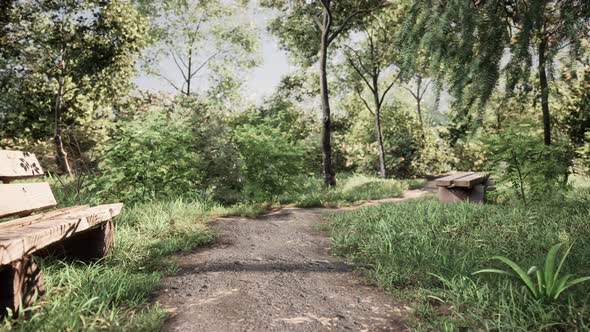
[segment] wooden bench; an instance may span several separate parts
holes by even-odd
[[[468,201],[474,203],[484,203],[486,192],[495,189],[489,186],[495,184],[489,178],[488,174],[477,173],[473,172],[459,172],[436,180],[435,182],[438,187],[440,201],[446,203],[451,203]]]
[[[44,293],[43,279],[34,256],[60,255],[82,260],[98,259],[108,254],[113,240],[113,218],[121,212],[124,204],[115,204],[92,207],[86,205],[64,208],[33,215],[31,213],[56,207],[56,202],[48,183],[26,183],[8,184],[14,180],[31,178],[43,176],[43,172],[35,155],[24,152],[0,150],[0,217],[7,220],[0,222],[0,315],[5,316],[8,308],[16,315],[20,305],[27,306],[31,304],[35,297]],[[8,221],[8,217],[15,217],[19,218]]]

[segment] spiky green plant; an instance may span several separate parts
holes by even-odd
[[[526,286],[534,298],[540,300],[548,302],[556,301],[564,291],[573,286],[590,280],[590,277],[584,277],[573,279],[574,275],[568,274],[564,276],[560,276],[561,270],[566,259],[571,249],[571,245],[563,256],[556,270],[555,269],[555,264],[557,253],[561,247],[561,244],[555,244],[549,251],[546,257],[544,271],[534,266],[530,267],[527,272],[510,259],[502,256],[495,256],[491,258],[500,261],[509,266],[513,272],[496,269],[482,269],[472,274],[489,273],[493,273],[511,276],[519,278]],[[533,277],[531,277],[534,273],[536,276],[536,285]]]

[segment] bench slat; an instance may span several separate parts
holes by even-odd
[[[44,182],[42,183],[32,183],[10,184],[0,184],[0,217],[4,217],[16,215],[27,215],[33,212],[55,207],[56,203],[55,199],[48,183]]]
[[[471,175],[459,178],[459,179],[453,181],[453,185],[457,187],[461,187],[470,188],[476,185],[484,182],[487,180],[487,176],[483,174],[476,173]]]
[[[5,265],[19,259],[51,244],[70,237],[75,234],[92,228],[101,224],[106,221],[111,220],[121,212],[123,204],[113,204],[94,207],[83,210],[56,216],[52,218],[40,220],[29,225],[21,227],[18,231],[4,233],[0,232],[1,239],[0,242],[0,265]]]
[[[0,150],[0,181],[8,182],[17,179],[35,177],[43,176],[43,171],[35,155],[31,153],[18,151]]]
[[[40,220],[53,218],[69,213],[84,210],[89,208],[89,205],[83,205],[81,206],[67,207],[43,213],[37,214],[22,218],[7,221],[3,222],[0,222],[0,234],[2,234],[6,231],[11,230],[18,229],[31,224]]]
[[[459,172],[454,174],[453,174],[436,180],[436,185],[439,186],[448,186],[452,185],[454,181],[463,177],[469,176],[475,173],[473,172]]]

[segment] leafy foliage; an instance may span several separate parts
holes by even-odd
[[[582,282],[590,281],[590,277],[584,277],[571,280],[574,276],[570,274],[563,276],[559,276],[565,260],[571,249],[571,246],[563,256],[555,271],[556,256],[562,244],[555,244],[549,251],[546,258],[544,271],[534,266],[533,266],[526,272],[514,262],[507,258],[502,256],[494,256],[493,258],[509,266],[514,273],[509,272],[497,269],[485,269],[477,271],[473,274],[488,273],[492,273],[511,276],[519,278],[522,283],[528,288],[534,298],[547,302],[556,301],[561,294],[566,290]],[[536,286],[534,279],[531,275],[536,276]]]
[[[135,202],[165,197],[184,196],[188,193],[195,195],[209,193],[214,195],[229,190],[238,188],[238,161],[234,157],[237,151],[225,133],[229,132],[225,123],[204,105],[190,104],[171,108],[153,109],[143,113],[137,113],[128,121],[122,122],[114,132],[112,141],[100,165],[102,175],[99,182],[101,196],[116,199],[122,199],[128,202]]]
[[[238,125],[234,130],[235,139],[239,150],[242,163],[242,170],[244,185],[244,190],[247,197],[256,200],[271,200],[278,195],[286,191],[292,183],[287,174],[300,174],[303,168],[303,162],[305,151],[304,146],[299,142],[290,141],[285,133],[265,122],[249,119],[248,123]]]
[[[544,199],[548,194],[559,193],[565,186],[567,182],[571,152],[567,145],[554,144],[553,146],[545,146],[541,144],[541,136],[530,125],[523,124],[510,127],[497,135],[492,136],[486,141],[489,160],[488,166],[500,184],[506,185],[506,190],[510,190],[512,194],[526,204],[528,201]]]

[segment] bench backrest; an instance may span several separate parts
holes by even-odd
[[[31,178],[43,176],[43,171],[35,155],[31,153],[16,151],[0,150],[0,182],[4,183],[0,185],[0,218],[10,216],[25,216],[37,211],[48,209],[56,206],[56,202],[48,182],[34,183],[26,183],[10,184],[13,180]]]

